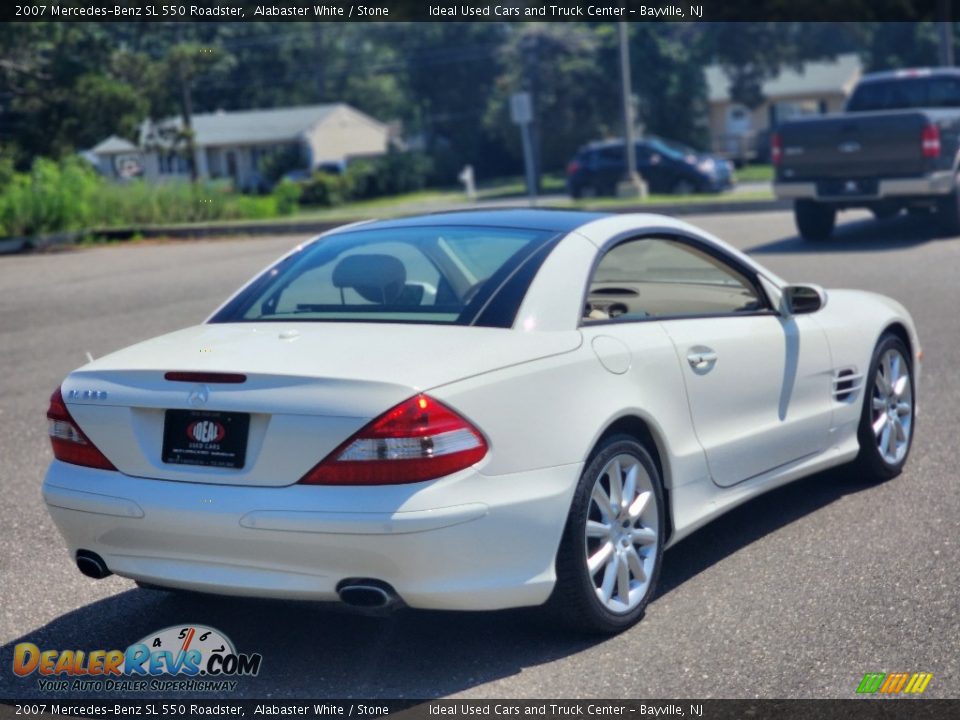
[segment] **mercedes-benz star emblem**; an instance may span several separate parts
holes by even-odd
[[[190,391],[188,398],[188,403],[192,406],[196,407],[204,405],[207,403],[209,396],[209,388],[205,385],[199,385]]]

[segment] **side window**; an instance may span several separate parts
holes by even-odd
[[[673,239],[649,237],[627,241],[611,249],[600,261],[591,279],[583,315],[584,323],[607,320],[615,318],[640,320],[648,318],[717,315],[760,310],[767,306],[749,279],[733,267],[690,245]]]

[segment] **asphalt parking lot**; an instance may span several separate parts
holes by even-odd
[[[940,238],[918,217],[903,217],[877,224],[861,213],[844,214],[835,240],[814,246],[796,238],[790,213],[708,215],[687,218],[738,246],[789,280],[880,291],[905,303],[917,322],[925,353],[916,440],[906,472],[888,483],[869,486],[845,470],[831,471],[772,492],[716,521],[666,553],[660,591],[640,625],[617,637],[602,640],[564,636],[526,610],[483,614],[404,612],[385,618],[360,617],[305,603],[183,597],[141,589],[118,577],[93,582],[76,572],[44,507],[38,490],[50,455],[44,416],[49,396],[66,373],[86,360],[140,340],[200,321],[250,275],[298,241],[292,237],[114,246],[48,254],[0,257],[0,658],[0,697],[38,697],[36,679],[16,680],[10,670],[14,644],[27,640],[43,648],[119,649],[162,627],[193,622],[220,628],[243,651],[265,656],[259,677],[242,680],[235,696],[260,697],[670,698],[691,697],[851,697],[865,672],[932,672],[927,697],[960,697],[960,494],[957,474],[960,329],[960,238]]]

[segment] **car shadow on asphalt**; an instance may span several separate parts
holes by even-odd
[[[232,640],[238,652],[264,655],[260,676],[240,678],[237,690],[225,697],[322,698],[429,698],[461,692],[575,654],[603,642],[604,638],[578,636],[557,629],[534,608],[481,613],[404,611],[381,617],[362,616],[317,603],[245,599],[131,589],[58,617],[46,625],[0,647],[0,667],[11,668],[15,644],[28,641],[43,649],[122,649],[162,628],[198,623],[218,629]],[[667,552],[657,597],[665,596],[711,566],[774,531],[847,495],[874,487],[841,468],[822,473],[775,490],[740,506],[703,528]],[[75,697],[78,693],[39,693],[36,674],[21,680],[8,673],[0,697]],[[91,692],[83,697],[145,697],[143,693]],[[197,697],[197,693],[149,693],[147,697]]]
[[[885,220],[864,219],[838,224],[831,237],[823,241],[807,241],[797,235],[782,238],[746,249],[747,254],[827,253],[836,252],[887,251],[909,248],[944,238],[933,217],[902,213],[896,217]],[[837,219],[842,221],[842,213]]]
[[[713,565],[771,533],[846,496],[877,487],[877,483],[858,476],[851,466],[841,466],[793,482],[763,494],[731,510],[676,544],[666,552],[656,597],[662,597]]]

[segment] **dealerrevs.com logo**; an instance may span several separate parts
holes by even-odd
[[[262,661],[262,654],[238,653],[230,639],[218,630],[200,625],[182,625],[169,627],[147,636],[123,650],[41,649],[33,643],[19,643],[14,648],[13,671],[19,678],[38,674],[38,689],[42,691],[233,691],[238,684],[234,677],[258,675]],[[184,676],[178,679],[169,679],[169,676]]]

